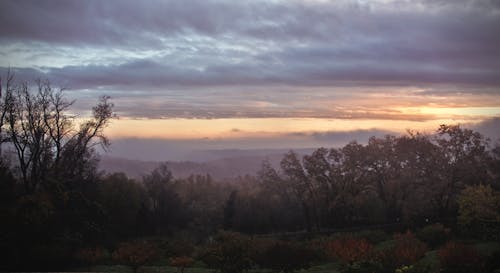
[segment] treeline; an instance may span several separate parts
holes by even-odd
[[[381,138],[371,137],[366,145],[352,142],[343,147],[330,149],[321,148],[301,158],[295,152],[290,152],[284,156],[278,169],[273,168],[270,164],[265,163],[259,175],[262,190],[260,194],[279,201],[282,206],[294,206],[302,212],[304,227],[309,231],[326,227],[332,227],[401,222],[410,225],[420,225],[430,221],[452,221],[456,218],[458,209],[457,202],[458,194],[468,186],[483,184],[498,189],[500,170],[499,166],[500,150],[498,146],[494,149],[490,149],[488,140],[477,132],[454,125],[441,125],[434,135],[427,135],[411,132],[402,136],[388,136]]]
[[[96,144],[105,148],[110,144],[103,133],[113,116],[113,104],[104,96],[92,110],[93,116],[85,121],[77,121],[70,111],[72,103],[64,98],[63,91],[52,88],[49,82],[38,81],[33,89],[28,83],[15,83],[12,76],[7,76],[1,98],[0,141],[0,244],[1,270],[59,270],[78,265],[78,254],[81,249],[98,246],[127,253],[127,246],[121,251],[120,243],[140,238],[168,239],[178,245],[196,245],[204,243],[221,229],[250,234],[263,234],[290,231],[314,232],[326,229],[378,224],[399,224],[405,227],[415,227],[434,222],[461,223],[472,233],[488,236],[498,234],[498,193],[500,178],[500,146],[490,147],[490,142],[477,132],[457,126],[442,125],[433,136],[410,132],[403,136],[374,137],[365,145],[353,142],[343,147],[330,149],[321,148],[302,157],[292,152],[285,154],[278,167],[264,161],[261,171],[254,176],[239,177],[230,183],[215,182],[209,175],[194,175],[186,179],[175,179],[165,163],[138,181],[119,173],[104,174],[97,171],[98,156],[95,151]]]

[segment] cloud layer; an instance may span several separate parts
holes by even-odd
[[[393,0],[351,1],[260,1],[198,0],[164,1],[65,1],[6,0],[0,2],[0,72],[3,76],[9,66],[23,79],[32,79],[38,75],[73,89],[72,96],[81,99],[85,109],[88,98],[105,93],[115,97],[122,115],[132,117],[161,118],[182,117],[209,118],[232,117],[304,117],[429,119],[435,116],[393,110],[402,107],[424,105],[445,106],[451,104],[467,107],[480,105],[499,106],[500,78],[500,3],[494,0],[418,1]],[[379,94],[374,103],[351,103],[355,99],[373,98],[373,94]],[[462,103],[461,94],[477,95],[470,103]],[[384,108],[380,101],[389,96],[393,104]]]

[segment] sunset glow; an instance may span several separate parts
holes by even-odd
[[[158,1],[139,4],[135,1],[121,1],[119,5],[97,1],[40,2],[36,1],[2,1],[0,12],[0,75],[4,78],[9,68],[19,80],[49,79],[55,87],[67,87],[66,98],[76,100],[74,113],[83,120],[100,95],[110,95],[118,117],[105,132],[117,143],[112,152],[121,151],[120,141],[130,139],[162,139],[166,146],[186,140],[190,149],[206,149],[205,142],[216,143],[216,149],[235,148],[248,149],[298,146],[302,147],[331,146],[353,140],[366,141],[368,134],[403,133],[408,129],[431,132],[444,123],[481,127],[483,123],[496,124],[500,116],[500,6],[494,1],[382,1],[259,1]]]
[[[252,137],[276,137],[296,133],[303,133],[342,132],[380,128],[397,133],[403,133],[407,130],[417,130],[423,132],[432,132],[441,124],[468,124],[473,123],[468,119],[437,119],[425,122],[402,120],[358,119],[354,120],[346,119],[279,118],[222,118],[220,119],[150,119],[146,120],[136,119],[127,119],[115,120],[109,129],[110,136],[118,138],[137,137],[141,138],[188,139],[227,138],[234,139]]]

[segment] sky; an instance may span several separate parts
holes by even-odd
[[[113,141],[111,154],[132,158],[162,160],[183,159],[189,151],[204,149],[251,149],[298,148],[341,145],[353,140],[365,141],[370,135],[398,134],[410,129],[431,133],[440,124],[467,124],[495,134],[500,123],[500,1],[494,0],[338,0],[334,1],[316,0],[207,0],[151,1],[1,0],[0,5],[0,75],[4,76],[9,68],[22,80],[49,79],[53,85],[65,87],[67,99],[77,99],[73,110],[84,119],[99,96],[110,95],[118,117],[106,131]]]

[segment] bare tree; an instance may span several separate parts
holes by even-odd
[[[8,99],[7,94],[9,94],[12,87],[14,76],[9,70],[7,73],[6,81],[5,86],[5,93],[3,94],[2,78],[0,76],[0,109],[1,113],[0,120],[0,156],[2,156],[2,145],[3,143],[8,141],[9,139],[7,135],[5,135],[4,129],[4,125],[6,121],[5,117],[7,113],[8,107],[7,108],[8,103]]]
[[[63,96],[64,89],[53,89],[49,81],[36,80],[36,88],[31,88],[28,82],[14,83],[14,76],[8,73],[6,87],[2,99],[2,114],[0,124],[0,145],[7,142],[13,147],[21,180],[24,185],[26,192],[35,192],[50,174],[52,178],[66,177],[77,174],[82,162],[85,162],[95,145],[101,145],[106,148],[110,143],[103,133],[113,115],[113,104],[109,102],[109,97],[102,97],[99,102],[93,109],[93,118],[81,123],[78,130],[74,125],[75,117],[67,112],[74,101],[67,101]]]

